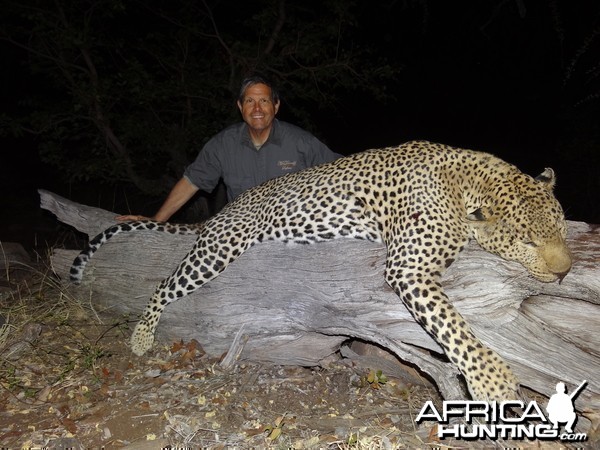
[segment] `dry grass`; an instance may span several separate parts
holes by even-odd
[[[401,380],[387,380],[383,374],[341,360],[321,369],[266,367],[251,363],[239,364],[227,371],[220,366],[219,359],[204,354],[200,344],[195,342],[159,346],[146,358],[133,357],[127,348],[130,320],[126,317],[111,317],[95,309],[91,298],[77,299],[45,264],[19,267],[28,275],[12,279],[15,267],[5,269],[3,284],[12,288],[0,296],[0,311],[6,322],[0,327],[0,402],[6,409],[0,412],[0,447],[47,447],[51,445],[116,448],[146,442],[150,447],[237,448],[376,450],[400,449],[503,448],[516,445],[510,442],[474,442],[438,441],[433,424],[415,425],[414,418],[427,400],[441,401],[434,389],[426,384],[410,385]],[[519,448],[540,448],[537,443],[518,442]]]

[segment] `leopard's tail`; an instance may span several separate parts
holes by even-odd
[[[111,238],[120,233],[138,231],[155,231],[186,235],[191,234],[198,234],[202,228],[202,224],[192,224],[188,225],[159,222],[147,220],[120,223],[110,227],[95,237],[88,243],[86,247],[75,259],[70,270],[70,281],[78,285],[82,279],[83,273],[88,262],[98,249]]]

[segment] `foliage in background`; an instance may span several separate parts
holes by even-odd
[[[344,153],[416,139],[427,139],[464,147],[490,151],[534,175],[548,165],[559,169],[557,195],[572,219],[600,222],[600,180],[595,169],[600,163],[600,3],[591,1],[547,0],[536,2],[517,0],[472,2],[468,5],[447,2],[382,0],[376,4],[363,0],[258,0],[252,3],[229,0],[126,1],[122,0],[3,0],[0,45],[10,49],[9,60],[23,63],[0,74],[11,91],[6,114],[0,113],[0,137],[12,133],[34,135],[45,162],[59,168],[66,181],[84,181],[132,187],[160,200],[209,137],[240,117],[235,104],[239,80],[248,72],[256,69],[274,78],[284,95],[280,117],[312,130],[335,150]]]
[[[2,26],[2,37],[26,52],[33,79],[29,94],[20,100],[24,114],[11,124],[15,130],[40,135],[40,150],[43,160],[59,168],[69,181],[131,182],[142,191],[152,195],[163,192],[197,153],[206,140],[229,123],[240,120],[235,101],[240,80],[250,72],[259,71],[274,79],[284,93],[285,109],[302,126],[312,127],[309,108],[322,107],[334,111],[340,91],[362,90],[382,100],[389,96],[383,86],[397,70],[373,53],[373,49],[352,37],[357,23],[355,2],[262,0],[253,3],[230,0],[197,2],[193,0],[128,2],[120,0],[58,0],[54,2],[27,0],[13,3],[4,11],[13,17]]]

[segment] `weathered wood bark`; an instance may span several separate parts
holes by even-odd
[[[359,338],[379,345],[432,376],[445,398],[464,398],[455,367],[439,358],[441,348],[414,320],[383,279],[385,250],[381,245],[353,240],[339,240],[310,246],[291,247],[280,243],[268,242],[255,246],[228,267],[224,273],[191,295],[169,306],[163,315],[158,331],[158,341],[197,339],[209,353],[234,355],[238,358],[280,364],[313,365],[334,352],[349,338]],[[584,223],[570,222],[569,243],[574,255],[574,266],[562,284],[538,282],[528,276],[521,266],[486,253],[475,244],[469,245],[444,276],[443,283],[447,294],[483,342],[498,352],[512,367],[524,386],[548,396],[552,394],[559,380],[573,388],[585,379],[590,383],[576,400],[577,409],[592,416],[600,410],[600,234],[598,228]],[[194,236],[175,236],[154,232],[140,232],[115,236],[92,259],[86,270],[82,286],[72,288],[84,298],[92,298],[96,308],[118,313],[139,314],[159,281],[170,274],[192,246]],[[49,192],[41,191],[42,207],[54,213],[59,219],[92,237],[114,223],[114,213],[76,204]],[[54,271],[65,279],[77,251],[55,250],[52,259]]]

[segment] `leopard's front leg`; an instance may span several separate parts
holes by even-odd
[[[419,324],[423,326],[443,348],[447,356],[458,368],[465,378],[470,392],[474,399],[486,401],[516,400],[520,398],[518,380],[510,368],[497,353],[485,346],[473,333],[463,318],[448,300],[439,282],[426,273],[413,272],[407,275],[388,276],[387,281],[400,297]]]

